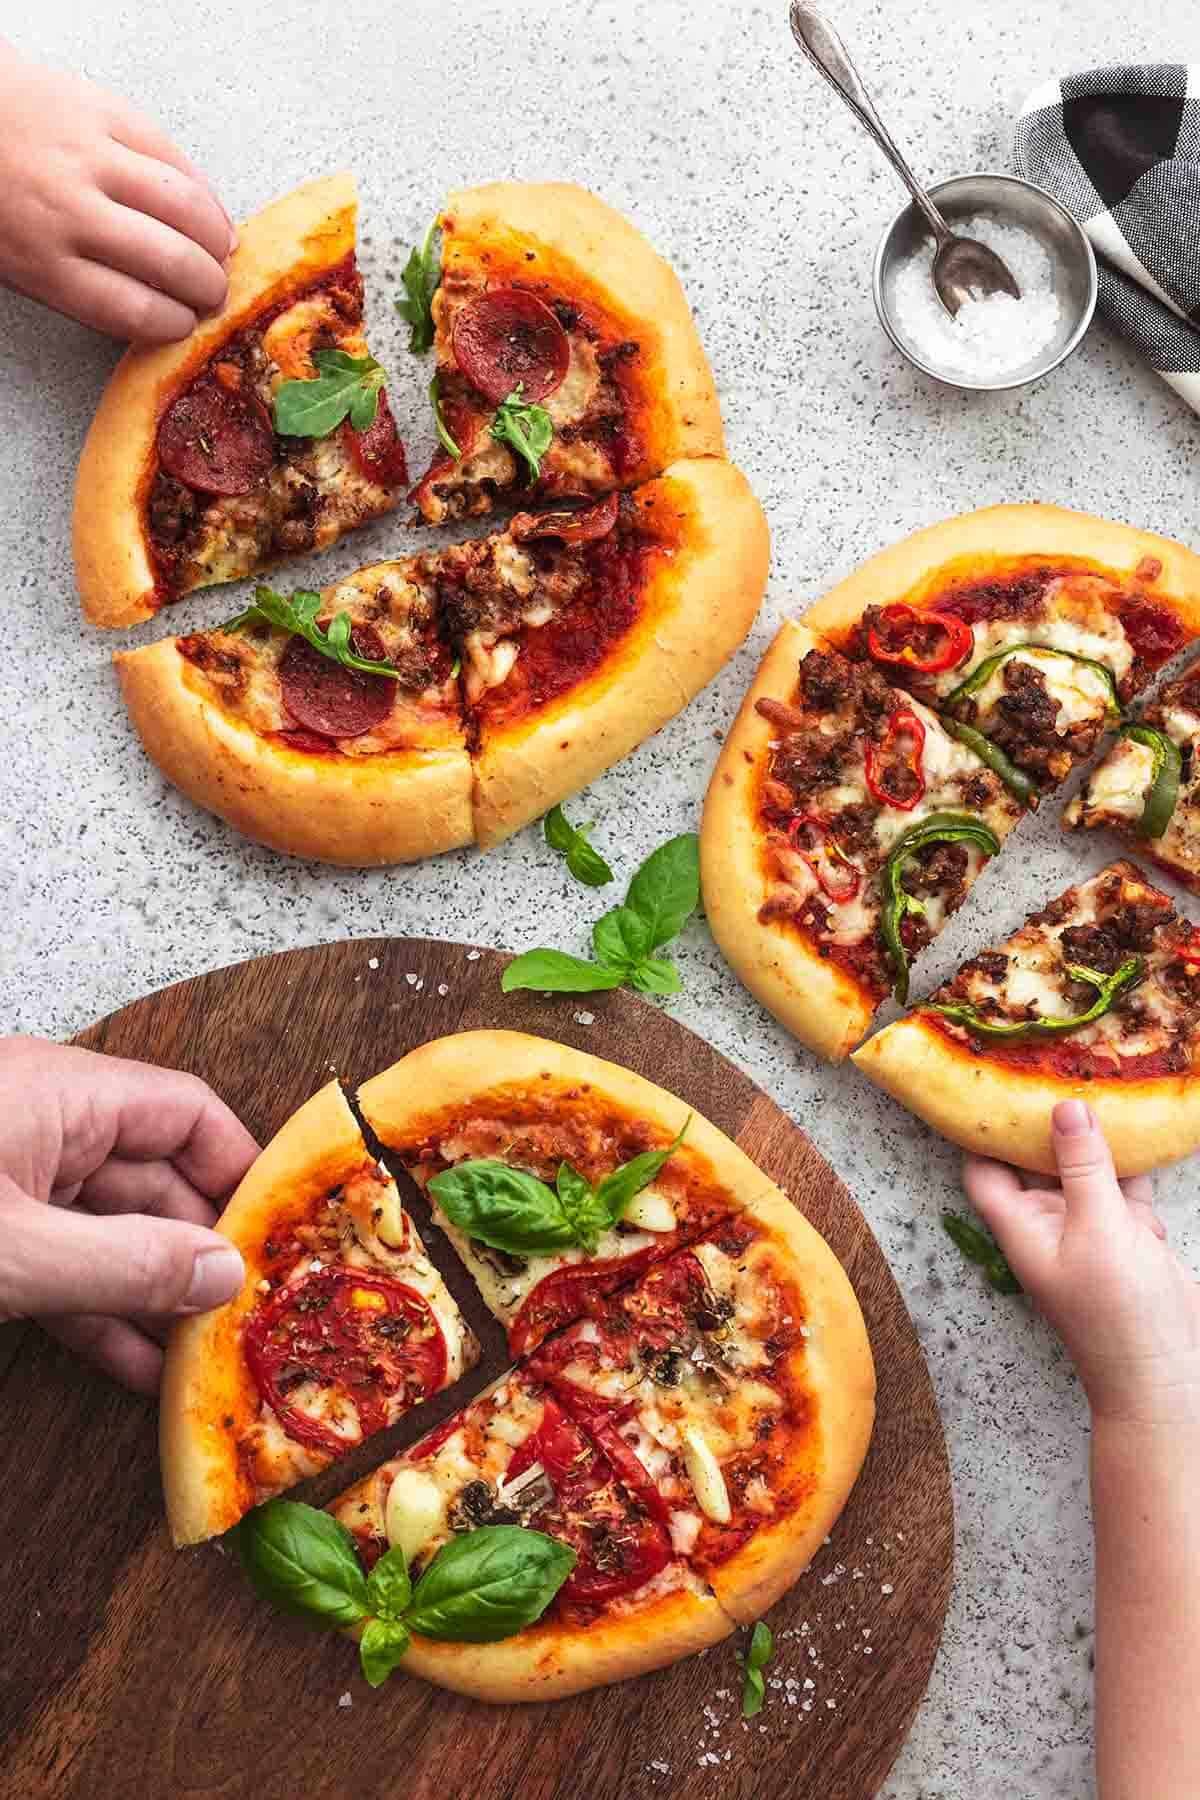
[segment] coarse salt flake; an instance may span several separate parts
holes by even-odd
[[[956,233],[988,245],[1007,265],[1021,290],[1019,300],[1004,292],[966,299],[955,316],[946,311],[932,284],[934,245],[929,239],[897,270],[893,298],[894,318],[921,360],[939,373],[982,381],[1003,378],[1032,363],[1052,342],[1060,329],[1061,311],[1054,289],[1051,258],[1038,239],[1024,229],[982,215],[954,222]]]
[[[379,957],[372,957],[368,959],[368,968],[373,971],[377,970],[380,965]]]

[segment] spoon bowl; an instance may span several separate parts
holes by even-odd
[[[982,299],[1000,291],[1019,301],[1021,295],[1018,283],[1003,260],[990,248],[977,240],[950,232],[940,240],[933,260],[932,279],[939,298],[948,313],[955,316],[967,299]]]

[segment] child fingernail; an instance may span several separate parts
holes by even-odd
[[[1094,1121],[1089,1107],[1082,1100],[1072,1099],[1057,1103],[1053,1113],[1053,1126],[1060,1135],[1069,1136],[1085,1134],[1092,1128]]]

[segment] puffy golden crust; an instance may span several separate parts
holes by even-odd
[[[420,1046],[359,1088],[357,1100],[362,1113],[383,1145],[401,1150],[447,1127],[487,1097],[560,1092],[578,1101],[584,1088],[591,1099],[610,1103],[670,1138],[692,1117],[680,1157],[702,1158],[736,1204],[744,1205],[769,1185],[757,1166],[727,1136],[668,1091],[625,1068],[556,1042],[517,1032],[477,1030],[442,1037]]]
[[[1130,1081],[1078,1080],[1013,1067],[962,1048],[936,1026],[916,1015],[887,1026],[859,1049],[852,1058],[863,1072],[916,1116],[964,1149],[1041,1173],[1055,1174],[1050,1111],[1059,1100],[1078,1097],[1089,1103],[1111,1145],[1118,1174],[1126,1178],[1184,1158],[1200,1147],[1200,1075],[1188,1074]]]
[[[1149,597],[1173,610],[1190,633],[1200,633],[1200,557],[1180,544],[1139,528],[1050,505],[1026,503],[997,506],[954,517],[919,531],[867,560],[804,615],[804,623],[839,642],[856,626],[867,606],[918,600],[924,584],[936,585],[947,565],[978,559],[984,574],[997,559],[1035,557],[1084,559],[1128,579],[1146,557],[1160,561],[1163,570],[1155,580],[1138,582]]]
[[[795,1504],[755,1534],[732,1557],[708,1571],[708,1579],[721,1605],[737,1623],[752,1623],[781,1597],[809,1564],[842,1511],[867,1454],[875,1420],[875,1371],[866,1325],[849,1279],[828,1244],[781,1192],[775,1189],[753,1201],[746,1211],[768,1234],[750,1246],[744,1260],[783,1281],[793,1281],[804,1296],[806,1334],[792,1354],[795,1388],[814,1396],[816,1456],[808,1433],[797,1439],[793,1467],[780,1473],[776,1493],[795,1493]]]
[[[268,206],[240,227],[238,245],[230,260],[228,299],[220,313],[200,321],[190,336],[177,344],[127,350],[108,382],[86,439],[79,466],[74,499],[73,540],[77,584],[84,613],[92,624],[109,627],[127,626],[154,615],[156,582],[144,530],[144,490],[160,416],[170,397],[208,362],[220,346],[290,288],[306,285],[343,260],[355,247],[356,194],[353,176],[344,172],[305,184]]]
[[[336,1080],[319,1091],[290,1118],[257,1158],[224,1210],[216,1229],[239,1247],[247,1265],[243,1290],[223,1307],[176,1323],[167,1346],[160,1402],[160,1456],[163,1487],[172,1534],[177,1546],[200,1541],[231,1528],[254,1501],[251,1483],[238,1464],[237,1441],[258,1401],[248,1388],[240,1347],[240,1322],[257,1300],[255,1284],[268,1270],[263,1246],[268,1230],[304,1216],[313,1201],[370,1159],[367,1147]]]
[[[678,458],[725,455],[723,427],[714,383],[685,295],[673,270],[629,221],[587,189],[571,184],[497,182],[452,193],[442,215],[445,267],[460,258],[470,270],[478,265],[480,248],[521,244],[535,254],[524,273],[537,280],[545,263],[577,272],[577,281],[642,344],[647,382],[653,402],[645,473],[656,472]]]
[[[802,625],[786,621],[767,652],[725,742],[706,795],[700,835],[701,869],[705,911],[714,938],[739,979],[783,1024],[811,1049],[832,1061],[842,1061],[867,1030],[876,1005],[843,969],[819,955],[815,947],[783,921],[760,922],[758,914],[770,891],[758,815],[759,780],[775,728],[755,710],[759,699],[794,700],[799,661],[821,641]]]
[[[502,841],[613,765],[675,716],[722,667],[752,627],[766,583],[770,549],[766,519],[744,476],[731,463],[710,459],[675,463],[663,477],[636,490],[632,497],[650,530],[677,544],[646,590],[637,623],[594,672],[555,701],[520,720],[489,728],[485,718],[476,764],[475,829],[483,849]]]
[[[166,776],[195,802],[222,817],[247,836],[280,851],[351,868],[411,861],[473,842],[471,765],[466,747],[401,751],[369,757],[309,755],[264,737],[208,699],[172,638],[114,658],[127,706],[147,752]]]

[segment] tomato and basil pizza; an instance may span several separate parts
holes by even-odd
[[[1006,943],[978,954],[907,1018],[885,1028],[855,1053],[855,1064],[917,1116],[968,1149],[1046,1173],[1054,1172],[1050,1114],[1059,1098],[1086,1097],[1110,1140],[1119,1174],[1132,1175],[1189,1155],[1200,1143],[1200,934],[1131,862],[1121,861],[1068,890],[1035,915]]]
[[[1200,890],[1200,769],[1196,757],[1200,746],[1200,663],[1195,663],[1177,680],[1166,685],[1136,716],[1123,723],[1116,742],[1065,811],[1064,822],[1068,829],[1104,827],[1118,834],[1142,855],[1193,890]]]
[[[250,1508],[322,1469],[457,1379],[478,1360],[478,1345],[428,1256],[389,1175],[372,1157],[336,1081],[299,1109],[260,1155],[223,1213],[218,1229],[236,1244],[246,1264],[246,1286],[228,1305],[180,1323],[172,1334],[166,1358],[161,1407],[161,1459],[169,1519],[176,1543],[191,1543],[227,1530]]]
[[[355,259],[356,196],[352,177],[344,173],[300,187],[243,224],[230,264],[226,306],[177,344],[126,352],[105,390],[81,455],[75,495],[73,544],[83,611],[94,624],[132,625],[194,589],[243,577],[284,556],[326,548],[342,534],[393,509],[403,496],[407,478],[404,452],[383,386],[385,373],[368,351],[363,329],[363,290]]]
[[[506,497],[541,506],[564,497],[594,497],[643,483],[681,458],[724,456],[723,429],[713,381],[681,287],[673,272],[632,225],[587,190],[567,184],[498,183],[454,193],[439,219],[443,244],[442,271],[431,305],[436,370],[431,391],[441,448],[412,495],[427,522],[485,513]]]
[[[117,668],[131,716],[152,759],[182,791],[254,838],[286,852],[352,866],[404,861],[473,842],[495,844],[577,789],[663,725],[713,676],[749,629],[766,581],[769,539],[761,510],[740,473],[725,461],[680,462],[660,478],[582,509],[517,514],[500,534],[369,566],[324,590],[285,598],[265,588],[229,624],[117,655]]]

